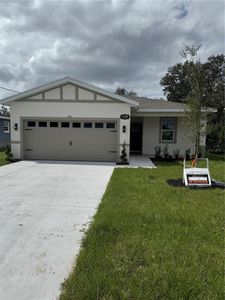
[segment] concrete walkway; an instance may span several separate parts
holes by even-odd
[[[71,270],[72,264],[79,249],[84,232],[95,213],[114,168],[114,164],[61,162],[43,162],[23,161],[6,166],[0,167],[0,299],[9,300],[47,300],[56,299],[60,292],[60,285]]]
[[[130,161],[129,165],[117,165],[117,167],[134,168],[156,168],[156,167],[150,158],[146,155],[130,155]]]

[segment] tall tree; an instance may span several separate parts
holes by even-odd
[[[124,88],[125,87],[120,88],[122,87],[117,87],[117,90],[116,88],[115,94],[117,94],[123,96],[137,96],[137,93],[135,91],[131,90],[129,91]]]
[[[163,87],[163,91],[166,96],[168,101],[182,102],[186,102],[186,98],[190,91],[190,87],[189,83],[187,79],[189,62],[184,62],[186,63],[179,63],[173,66],[169,67],[167,72],[165,76],[161,79],[160,83]]]
[[[190,89],[185,100],[186,100],[188,108],[186,113],[187,115],[189,126],[191,129],[191,138],[195,145],[195,157],[197,160],[199,153],[199,146],[201,137],[205,134],[206,108],[206,104],[204,100],[205,90],[205,85],[204,83],[205,79],[203,75],[202,69],[202,65],[200,61],[196,59],[200,46],[196,47],[192,46],[190,47],[186,45],[181,52],[181,56],[186,60],[187,70],[187,82]]]
[[[190,93],[191,89],[190,84],[190,76],[189,69],[195,67],[200,75],[201,72],[202,92],[201,100],[203,105],[215,109],[217,113],[211,113],[208,118],[208,124],[207,145],[212,150],[225,151],[225,131],[224,107],[225,109],[224,100],[224,87],[225,77],[224,72],[225,60],[225,56],[223,55],[210,56],[206,62],[202,64],[200,61],[193,61],[186,59],[185,63],[180,63],[168,68],[168,71],[161,80],[160,83],[163,87],[164,94],[166,95],[168,101],[185,102],[187,101],[187,97]]]
[[[212,56],[208,58],[207,62],[203,65],[205,69],[205,76],[207,83],[207,105],[212,108],[216,110],[216,112],[209,115],[208,122],[208,127],[207,144],[208,148],[214,151],[219,152],[225,152],[225,98],[224,100],[225,94],[225,55],[218,55],[216,56]]]

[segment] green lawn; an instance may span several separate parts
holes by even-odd
[[[2,150],[0,150],[0,166],[10,163],[6,160],[6,156],[4,151]]]
[[[61,299],[92,300],[112,300],[189,299],[225,299],[224,286],[224,236],[225,232],[224,217],[225,191],[218,189],[197,190],[168,186],[165,180],[182,176],[182,165],[178,163],[160,163],[158,169],[129,169],[125,168],[115,169],[112,177],[94,220],[83,241],[81,250],[78,256],[75,268],[63,285]],[[225,181],[225,163],[223,158],[219,156],[211,156],[210,167],[213,178]]]

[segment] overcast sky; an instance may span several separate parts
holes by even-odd
[[[0,85],[15,90],[21,91],[68,75],[114,92],[117,86],[133,89],[143,96],[156,97],[164,96],[159,81],[166,72],[169,66],[181,61],[179,53],[185,43],[189,45],[203,44],[198,56],[204,61],[208,56],[224,53],[224,22],[225,18],[224,7],[224,0],[198,0],[186,1],[180,0],[130,1],[120,0],[104,1],[84,0],[69,1],[65,0],[55,1],[38,0],[16,1],[0,0]],[[0,98],[13,94],[0,90]]]

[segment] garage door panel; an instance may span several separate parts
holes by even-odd
[[[99,149],[97,148],[102,149],[103,144],[109,148],[109,150],[116,150],[116,133],[112,133],[107,130],[102,130],[101,132],[97,130],[88,130],[86,129],[82,131],[81,130],[80,134],[75,133],[71,135],[71,139],[74,145],[75,144],[80,144],[79,147],[83,150],[88,148],[86,147],[91,147],[94,145],[96,150]]]
[[[24,159],[34,159],[77,160],[102,161],[116,161],[117,137],[117,131],[107,127],[105,122],[103,128],[95,128],[95,121],[92,121],[92,128],[84,128],[84,122],[79,121],[81,127],[77,128],[73,126],[73,122],[70,122],[70,128],[61,128],[61,123],[63,120],[58,121],[58,127],[50,127],[50,121],[43,120],[39,121],[36,121],[36,127],[30,127],[27,126],[29,121],[24,121]],[[46,125],[42,122],[47,122],[47,127],[41,127],[38,125],[44,126]],[[29,124],[34,125],[31,120]],[[103,126],[98,124],[97,126]]]

